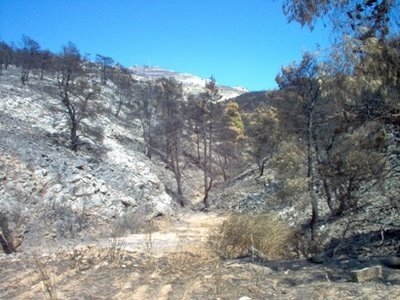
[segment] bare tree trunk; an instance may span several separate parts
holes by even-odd
[[[308,190],[311,202],[312,214],[310,223],[311,235],[311,239],[314,240],[315,236],[316,223],[317,223],[319,216],[318,201],[314,191],[314,184],[315,178],[314,173],[313,150],[313,104],[312,102],[309,108],[308,130],[307,153],[307,168]]]
[[[41,65],[41,69],[40,80],[43,80],[44,77],[45,65],[43,62]]]
[[[201,149],[200,142],[200,134],[198,131],[196,134],[196,141],[197,157],[198,162],[199,164],[201,160],[200,147]],[[198,130],[196,127],[196,131]]]
[[[118,117],[120,112],[122,108],[123,102],[122,97],[123,96],[119,95],[119,100],[117,108],[115,115],[117,117]]]
[[[204,192],[203,201],[204,207],[207,208],[209,207],[208,196],[208,190],[209,192],[208,185],[209,187],[208,178],[208,149],[207,142],[206,127],[205,122],[204,120],[203,129],[203,155],[204,159],[203,164],[203,181],[204,179],[203,186]]]
[[[26,82],[27,82],[29,78],[29,69],[23,69],[22,71],[21,80],[23,84],[24,86]]]
[[[183,208],[186,204],[186,202],[183,194],[182,175],[182,171],[179,158],[181,154],[181,151],[180,146],[181,148],[179,137],[176,135],[174,135],[172,143],[170,150],[170,155],[169,155],[172,167],[172,168],[177,186],[177,194],[178,202]]]
[[[204,120],[203,123],[203,140],[204,164],[203,168],[204,182],[204,195],[203,199],[204,209],[208,209],[210,205],[209,200],[209,193],[211,189],[212,185],[212,178],[211,174],[212,162],[212,137],[213,139],[211,125],[209,126],[208,130],[209,135],[207,137],[207,127],[206,120]]]
[[[78,127],[78,123],[74,117],[74,119],[70,121],[72,122],[70,134],[71,142],[71,148],[73,151],[77,151],[78,146],[79,142],[79,137],[77,134]]]
[[[76,151],[78,147],[78,142],[79,138],[77,134],[78,129],[78,125],[79,123],[76,116],[76,112],[74,107],[70,101],[68,93],[66,89],[64,89],[63,103],[67,109],[70,122],[71,122],[70,131],[70,141],[71,145],[70,146],[71,150]],[[68,82],[66,86],[67,87],[68,86]]]
[[[331,189],[330,187],[327,179],[326,176],[319,174],[319,175],[321,178],[327,203],[328,206],[331,212],[335,211],[334,210],[334,206],[333,206]],[[322,167],[323,163],[321,157],[320,151],[315,137],[314,138],[314,144],[316,155],[316,161],[318,165],[318,166]],[[327,150],[327,154],[328,156],[328,152]]]
[[[182,186],[182,177],[180,165],[178,160],[176,160],[175,165],[175,175],[177,186],[177,195],[179,204],[183,207],[186,205],[186,202],[184,198]]]
[[[267,161],[267,159],[263,159],[261,163],[260,165],[259,163],[259,172],[260,170],[259,178],[261,178],[264,174],[265,169],[265,165]]]

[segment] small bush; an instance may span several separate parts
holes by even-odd
[[[248,254],[249,250],[252,246],[262,253],[266,259],[277,259],[290,256],[290,249],[292,234],[290,228],[276,217],[264,214],[253,215],[247,214],[232,214],[221,224],[217,226],[216,230],[210,237],[210,243],[220,256],[224,257],[233,258]]]
[[[147,232],[151,229],[150,226],[150,222],[147,220],[149,215],[150,209],[149,205],[140,206],[134,210],[130,210],[126,212],[119,218],[115,221],[112,236],[122,236],[126,234]]]

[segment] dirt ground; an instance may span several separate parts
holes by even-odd
[[[223,216],[212,213],[183,213],[173,220],[160,219],[155,222],[159,231],[100,240],[93,244],[81,245],[65,250],[23,253],[0,256],[0,299],[166,299],[251,299],[400,299],[400,271],[383,267],[383,277],[372,281],[361,283],[351,282],[350,271],[366,266],[350,260],[343,259],[316,264],[306,261],[255,262],[250,258],[227,260],[220,259],[208,248],[207,237],[214,225],[223,220]]]

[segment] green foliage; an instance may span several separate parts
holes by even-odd
[[[233,136],[235,141],[236,140],[242,138],[244,135],[244,126],[242,118],[239,110],[239,106],[236,102],[232,101],[231,101],[226,104],[226,105],[223,112],[223,115],[226,120],[227,125],[228,129],[232,132],[232,136]]]
[[[278,111],[275,107],[269,106],[262,106],[257,108],[255,112],[251,114],[247,117],[246,132],[252,146],[252,154],[261,170],[262,172],[263,164],[276,152],[276,147],[279,143],[281,131],[281,125]]]
[[[395,21],[391,23],[391,17],[398,12],[398,8],[397,1],[390,1],[374,0],[362,1],[340,0],[319,1],[299,0],[285,0],[283,6],[284,13],[287,17],[289,22],[294,21],[299,23],[303,26],[305,25],[312,29],[317,20],[326,17],[333,23],[336,32],[342,32],[351,34],[353,36],[357,36],[363,39],[373,36],[385,37],[389,34],[390,30],[399,25]]]
[[[294,200],[299,198],[307,190],[306,165],[306,152],[303,145],[299,144],[294,138],[282,141],[278,146],[276,153],[270,161],[269,166],[274,169],[276,173],[275,178],[281,182],[281,189],[277,191],[276,196],[280,202],[291,202]]]
[[[220,256],[232,258],[247,254],[249,250],[253,247],[262,252],[266,259],[277,259],[287,257],[290,243],[292,236],[292,232],[288,225],[271,215],[260,214],[256,215],[244,214],[231,214],[224,222],[217,227],[214,233],[210,235],[210,242]]]

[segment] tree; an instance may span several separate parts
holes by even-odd
[[[131,100],[133,96],[133,89],[135,82],[131,75],[128,69],[122,66],[118,66],[113,73],[112,80],[117,87],[116,94],[118,98],[118,105],[115,114],[117,118],[124,104],[127,105],[131,104]]]
[[[156,129],[158,122],[157,116],[158,118],[159,107],[161,102],[159,96],[160,88],[157,84],[147,83],[143,83],[136,86],[136,93],[137,101],[139,109],[139,118],[142,126],[142,130],[143,138],[145,146],[145,154],[150,160],[156,147],[156,143],[157,137]]]
[[[103,85],[105,85],[108,83],[107,82],[111,76],[112,66],[114,64],[114,60],[110,57],[105,56],[98,54],[96,56],[96,61],[100,66],[101,67],[100,72],[100,78]]]
[[[186,205],[186,200],[183,194],[183,160],[182,162],[183,144],[182,138],[183,134],[183,118],[182,114],[183,96],[182,84],[177,82],[175,79],[162,78],[156,81],[157,96],[159,101],[160,117],[158,130],[163,141],[163,145],[166,155],[165,159],[169,167],[172,171],[174,175],[177,187],[177,198],[178,202],[182,207]]]
[[[23,38],[23,47],[20,53],[21,59],[22,68],[21,79],[22,83],[24,84],[28,81],[30,72],[33,69],[37,67],[38,61],[39,56],[38,55],[40,48],[39,43],[29,37],[24,35]]]
[[[202,151],[202,158],[200,162],[203,172],[203,185],[204,193],[203,200],[204,208],[206,209],[210,206],[209,199],[209,193],[212,187],[214,174],[212,169],[213,163],[214,138],[215,133],[216,105],[217,101],[221,98],[216,82],[215,78],[211,76],[210,80],[206,83],[204,92],[200,94],[197,102],[199,115],[198,116],[200,137],[203,148]]]
[[[2,75],[3,67],[5,68],[3,69],[7,69],[9,65],[10,65],[12,60],[13,52],[12,48],[7,44],[4,42],[0,41],[0,75]]]
[[[217,155],[217,162],[225,183],[230,176],[230,172],[233,168],[233,161],[239,162],[239,158],[237,146],[242,139],[244,139],[244,125],[238,103],[234,101],[230,101],[221,108],[217,106],[217,109],[222,111],[216,119],[215,121],[216,125],[216,138],[217,142],[214,148]]]
[[[40,79],[43,80],[44,75],[45,71],[49,71],[51,69],[51,65],[53,60],[53,53],[48,50],[43,50],[38,53],[39,59],[38,64],[39,62],[40,74]]]
[[[69,42],[67,45],[63,46],[62,52],[57,58],[56,68],[58,96],[63,106],[66,110],[68,116],[70,133],[70,147],[73,151],[77,150],[80,144],[79,133],[82,121],[88,114],[89,107],[89,102],[97,96],[99,89],[95,83],[91,81],[88,75],[85,71],[85,60],[81,55],[78,49],[73,43]]]
[[[308,177],[308,191],[318,191],[323,190],[326,201],[333,214],[338,215],[351,209],[357,209],[359,205],[360,191],[374,186],[377,182],[381,182],[388,172],[388,158],[387,154],[389,133],[386,127],[382,122],[382,115],[387,115],[390,110],[386,110],[383,98],[380,94],[381,86],[369,78],[370,82],[366,83],[365,78],[356,74],[351,76],[344,73],[338,73],[336,67],[319,64],[312,81],[305,79],[310,77],[314,72],[303,74],[300,81],[296,74],[298,67],[286,69],[286,73],[291,73],[286,79],[280,78],[284,83],[278,107],[284,121],[285,131],[294,133],[303,141],[307,141],[307,173],[313,177]],[[291,103],[289,108],[284,106],[284,102]],[[315,90],[314,97],[305,98],[306,95],[312,96]],[[294,93],[292,97],[288,97],[290,91]],[[308,105],[303,99],[309,99]]]
[[[246,129],[247,136],[248,136],[253,149],[251,153],[255,160],[259,169],[260,177],[263,176],[266,164],[272,157],[276,153],[278,144],[281,140],[280,135],[281,135],[279,113],[276,107],[270,106],[260,106],[256,108],[255,112],[250,114],[248,118]]]
[[[305,139],[307,150],[307,172],[308,192],[310,197],[312,210],[312,215],[310,223],[312,238],[313,239],[316,226],[319,216],[318,202],[314,187],[315,187],[315,145],[314,141],[315,131],[315,120],[316,108],[321,95],[319,72],[319,66],[317,62],[316,57],[309,53],[305,53],[301,62],[297,65],[293,65],[282,69],[282,73],[276,79],[280,89],[292,90],[295,94],[300,105],[300,111],[295,112],[298,116],[299,123],[298,130],[298,134]]]
[[[396,0],[366,0],[362,1],[344,0],[315,1],[303,0],[285,0],[283,6],[283,10],[289,21],[294,21],[299,23],[303,26],[305,25],[312,29],[318,19],[329,17],[330,21],[333,22],[336,27],[340,29],[339,32],[347,33],[356,38],[362,39],[366,39],[370,37],[375,37],[384,38],[389,34],[391,26],[393,28],[400,26],[395,17],[391,18],[399,13],[398,4]]]
[[[194,134],[195,144],[195,152],[194,159],[196,164],[200,164],[201,158],[202,157],[201,150],[201,145],[202,137],[201,133],[202,123],[202,115],[203,111],[201,107],[201,95],[197,94],[192,94],[188,96],[188,100],[186,105],[184,114],[187,121],[187,125],[188,129],[193,136]]]

